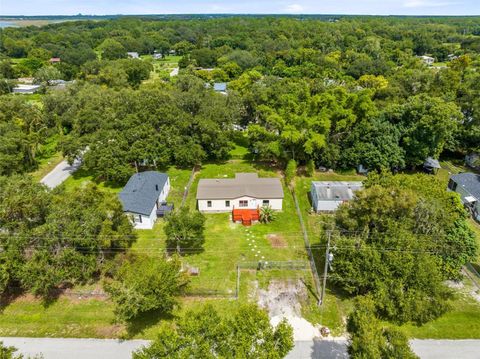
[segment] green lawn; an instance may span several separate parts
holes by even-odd
[[[292,198],[288,190],[284,188],[285,195],[284,204],[284,210],[277,215],[277,219],[271,224],[257,224],[249,228],[231,222],[230,213],[206,214],[206,224],[204,249],[202,253],[188,255],[184,257],[184,265],[200,268],[200,276],[192,277],[191,292],[216,291],[225,295],[230,295],[234,293],[236,285],[236,264],[243,261],[305,259],[305,253],[298,220],[296,216]],[[267,177],[280,176],[277,172],[243,160],[233,160],[223,163],[205,164],[196,175],[186,202],[192,211],[196,208],[196,190],[200,178],[233,178],[236,172],[258,172],[260,177]],[[165,237],[163,231],[163,221],[159,220],[153,230],[137,231],[139,239],[133,248],[138,250],[162,253],[165,248]],[[269,235],[275,235],[281,243],[281,248],[273,248],[268,239]]]
[[[58,136],[52,136],[46,139],[46,143],[42,144],[37,152],[36,160],[38,161],[38,169],[31,173],[31,174],[36,180],[40,180],[58,165],[63,159],[63,157],[60,151],[59,152],[57,146],[58,140]]]

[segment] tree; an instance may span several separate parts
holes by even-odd
[[[293,347],[293,331],[291,327],[285,320],[278,324],[276,328],[272,327],[266,313],[253,305],[242,306],[236,310],[234,315],[231,319],[221,317],[211,305],[207,305],[199,312],[189,311],[173,328],[163,327],[156,340],[149,346],[134,353],[133,359],[174,358],[185,358],[189,357],[204,358],[283,358]]]
[[[125,58],[127,57],[126,50],[122,44],[116,40],[111,38],[107,38],[97,47],[101,52],[102,59],[111,60]]]
[[[18,349],[12,346],[6,346],[2,343],[4,342],[0,342],[0,358],[3,359],[23,359],[23,356],[19,354],[18,355],[14,353],[18,350]]]
[[[55,80],[62,79],[62,74],[56,67],[52,66],[46,66],[48,67],[43,67],[36,71],[34,75],[35,81],[35,83],[49,85],[51,84],[51,81]]]
[[[466,227],[462,226],[458,233],[454,229],[464,222],[464,211],[452,194],[447,192],[429,176],[424,175],[410,176],[402,175],[392,176],[385,173],[381,175],[371,175],[365,190],[357,192],[354,200],[340,207],[336,214],[336,226],[339,230],[338,236],[332,245],[335,258],[331,275],[332,280],[347,292],[356,295],[370,294],[375,301],[377,313],[383,318],[401,323],[410,321],[424,323],[441,315],[448,309],[449,290],[442,283],[445,278],[456,278],[465,260],[476,252],[475,242],[470,235],[465,236]]]
[[[401,145],[404,150],[407,164],[414,166],[422,164],[427,157],[431,156],[437,158],[445,148],[454,149],[453,139],[462,116],[457,105],[451,102],[446,102],[439,98],[435,98],[424,95],[420,96],[411,97],[405,104],[394,106],[386,112],[386,116],[389,121],[402,127],[401,141]]]
[[[347,329],[350,335],[348,350],[349,356],[353,359],[359,358],[400,359],[413,359],[418,358],[409,347],[408,338],[400,330],[390,326],[384,327],[376,316],[375,309],[375,304],[372,298],[368,297],[359,297],[356,301],[354,311],[348,316],[347,323]]]
[[[183,207],[179,210],[174,211],[167,216],[164,230],[167,237],[167,247],[171,250],[175,247],[178,254],[187,254],[192,251],[200,251],[204,241],[204,229],[205,219],[204,215],[197,211],[192,212],[191,213],[187,207]]]
[[[113,279],[107,280],[104,284],[105,289],[115,304],[115,313],[118,319],[122,321],[129,321],[144,313],[155,311],[159,312],[163,314],[171,312],[178,303],[177,297],[183,292],[188,283],[188,278],[186,274],[181,271],[181,264],[178,258],[174,257],[168,259],[143,256],[145,257],[135,257],[131,260],[125,261],[114,275]]]

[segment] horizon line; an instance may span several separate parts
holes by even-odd
[[[222,16],[228,15],[229,16],[305,16],[367,16],[390,17],[400,16],[405,17],[480,17],[480,14],[473,15],[461,14],[452,15],[450,14],[366,14],[344,13],[242,13],[229,12],[225,13],[154,13],[132,14],[125,14],[121,13],[113,14],[85,14],[81,13],[73,14],[38,14],[34,15],[4,14],[0,14],[0,18],[5,17],[17,18],[38,17],[86,17],[125,16],[182,16],[187,15],[189,16],[194,15],[207,16],[211,15]]]

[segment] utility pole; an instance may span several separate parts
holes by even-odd
[[[328,270],[328,268],[330,260],[330,249],[331,231],[327,231],[327,244],[325,257],[325,261],[324,272],[322,290],[321,297],[319,303],[321,305],[323,305],[325,296],[326,285]]]

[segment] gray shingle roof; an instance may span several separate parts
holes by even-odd
[[[137,173],[132,176],[119,194],[119,198],[123,205],[124,211],[146,215],[150,215],[160,194],[164,187],[168,179],[168,175],[167,174],[154,171],[147,171],[145,172]]]
[[[312,181],[318,200],[323,201],[339,201],[350,200],[354,197],[354,192],[362,188],[362,182],[358,181],[351,182],[337,181],[327,182],[329,181]]]
[[[462,186],[466,190],[473,196],[478,199],[480,199],[480,175],[474,174],[475,173],[465,172],[467,173],[462,173],[450,176],[450,178],[454,181],[460,186]]]
[[[198,186],[196,199],[233,199],[246,196],[263,199],[279,199],[284,197],[283,189],[280,180],[277,178],[258,178],[257,173],[237,173],[234,179],[200,179]]]

